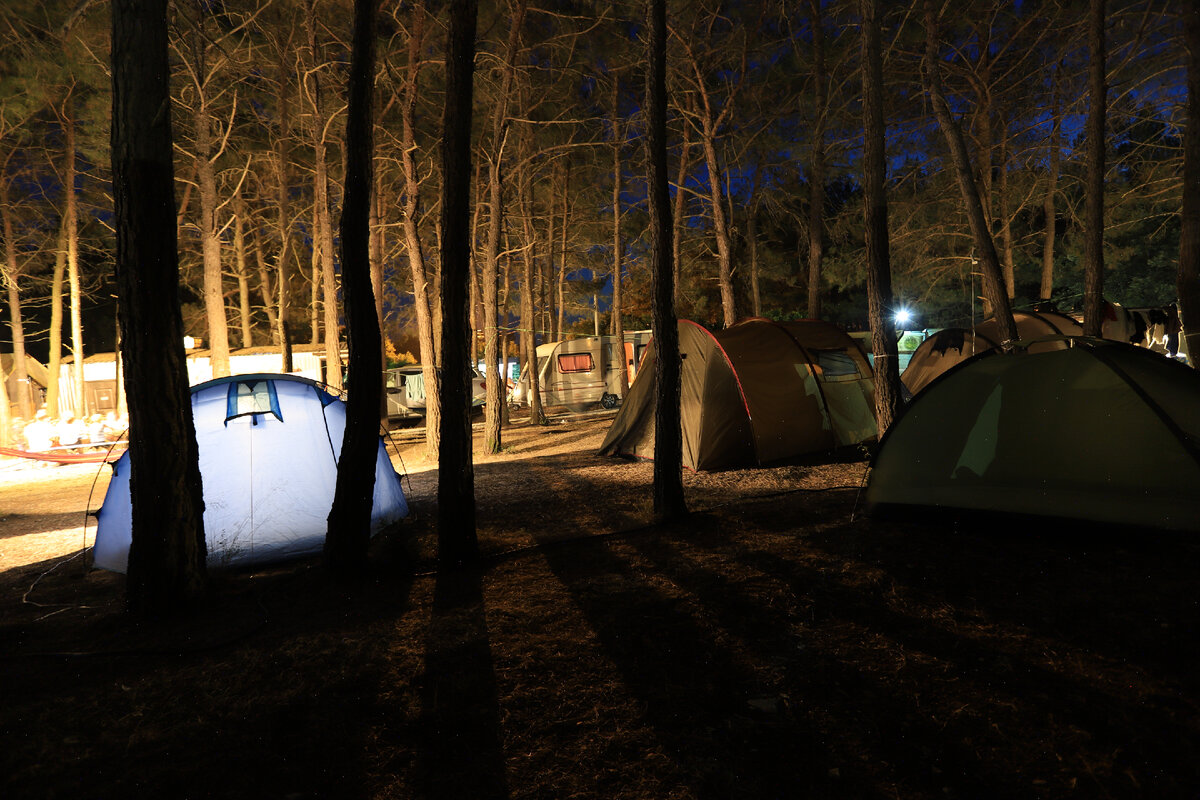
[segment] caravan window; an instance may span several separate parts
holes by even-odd
[[[859,378],[859,369],[858,365],[850,353],[845,350],[816,350],[817,361],[822,373],[822,378],[827,381],[836,380],[852,380]]]
[[[590,372],[593,368],[593,361],[590,353],[577,353],[573,354],[560,354],[558,357],[558,368],[560,373],[567,373]]]

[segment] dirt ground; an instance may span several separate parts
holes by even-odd
[[[414,514],[373,543],[371,572],[353,587],[332,582],[315,559],[213,576],[210,603],[194,617],[167,625],[138,624],[122,611],[122,576],[85,568],[83,549],[95,532],[85,513],[99,506],[108,471],[94,466],[35,467],[0,461],[0,790],[2,797],[557,798],[846,798],[1200,797],[1199,548],[1190,538],[1143,531],[1098,531],[1084,525],[874,521],[855,508],[867,465],[858,454],[778,467],[684,476],[690,515],[671,525],[650,524],[651,465],[595,456],[611,413],[506,429],[502,454],[475,460],[481,564],[465,571],[438,570],[435,555],[436,469],[422,460],[420,443],[399,442],[397,456]]]

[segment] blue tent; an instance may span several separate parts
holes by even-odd
[[[333,494],[346,417],[345,404],[309,379],[294,375],[258,374],[220,378],[193,387],[191,395],[205,505],[204,522],[210,568],[268,562],[322,551]],[[129,482],[129,453],[117,460],[99,517],[94,553],[95,566],[124,573],[131,539],[131,506]],[[394,471],[381,439],[378,449],[372,515],[372,534],[407,515],[408,510],[399,475]]]

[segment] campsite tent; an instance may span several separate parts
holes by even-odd
[[[958,328],[942,329],[925,340],[913,354],[900,378],[910,394],[916,395],[941,374],[974,355],[998,347],[1003,343],[998,324],[994,318],[989,318],[970,329]],[[1082,334],[1082,328],[1077,321],[1060,313],[1047,311],[1037,312],[1014,311],[1013,316],[1017,326],[1019,339],[1028,341],[1044,337],[1070,336]],[[1061,341],[1051,341],[1030,346],[1033,352],[1066,347]]]
[[[715,334],[686,319],[679,324],[682,377],[681,414],[684,465],[697,471],[763,464],[865,441],[875,436],[872,372],[864,355],[845,332],[822,321],[775,322],[752,318]],[[652,367],[655,347],[651,341],[636,380],[602,444],[600,454],[653,458],[656,373]]]
[[[191,396],[205,506],[204,521],[210,567],[258,563],[322,551],[335,485],[337,464],[345,425],[345,404],[311,380],[296,375],[262,374],[220,378],[192,387]],[[129,481],[129,452],[117,461],[99,517],[94,553],[96,566],[120,572],[125,571],[131,536],[131,507]],[[408,510],[398,477],[381,442],[378,449],[372,515],[373,533],[406,515]]]
[[[1011,513],[1179,529],[1200,529],[1200,413],[1200,376],[1194,370],[1144,349],[1100,339],[1064,336],[1065,349],[1036,351],[1020,346],[986,352],[949,371],[915,398],[884,436],[872,464],[865,498],[873,510],[929,507]]]

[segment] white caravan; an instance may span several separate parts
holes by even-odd
[[[548,406],[561,405],[574,412],[584,411],[598,404],[605,408],[614,408],[627,392],[620,389],[620,359],[623,353],[629,372],[629,382],[632,386],[651,335],[649,330],[624,332],[624,348],[619,348],[614,335],[584,337],[543,344],[537,347],[538,372],[542,403]],[[530,383],[528,365],[523,365],[513,391],[513,401],[524,406],[529,404]]]

